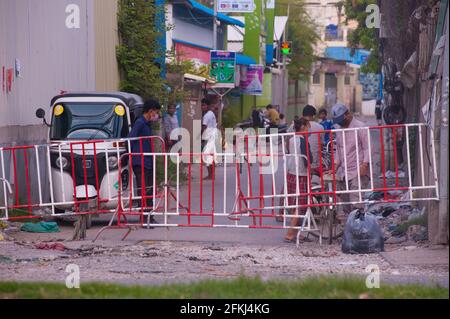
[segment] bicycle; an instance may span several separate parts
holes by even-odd
[[[313,204],[312,211],[317,215],[318,231],[311,232],[311,235],[317,238],[321,236],[323,240],[328,241],[329,245],[333,243],[331,242],[343,236],[344,228],[344,224],[338,220],[336,206],[333,189],[333,177],[329,175],[323,175],[324,180],[327,184],[329,194],[318,194],[312,196]],[[312,193],[317,192],[322,190],[321,185],[312,186]]]

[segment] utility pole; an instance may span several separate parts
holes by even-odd
[[[439,203],[438,226],[437,234],[435,238],[431,238],[432,242],[438,244],[448,244],[449,206],[449,194],[448,190],[449,184],[449,164],[448,160],[449,148],[449,70],[449,41],[447,37],[444,56],[444,66],[442,92],[442,101],[439,149],[439,173],[440,177],[439,182]],[[447,27],[449,22],[447,13],[447,22],[446,20]]]
[[[283,76],[282,83],[283,83],[282,88],[282,104],[281,108],[285,114],[287,109],[288,99],[288,83],[289,85],[286,68],[287,61],[287,57],[284,53],[283,56],[283,66],[282,71],[283,69],[282,76]],[[290,8],[290,3],[288,3],[287,8],[287,20],[286,25],[283,31],[283,41],[287,43],[288,29],[289,18]],[[281,46],[279,43],[279,51],[281,50]],[[282,108],[287,108],[284,110]]]
[[[217,15],[218,11],[217,6],[217,0],[213,0],[214,11],[213,24],[213,50],[217,50]]]

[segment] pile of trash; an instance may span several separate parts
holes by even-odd
[[[419,242],[428,240],[427,221],[427,217],[425,207],[421,209],[413,206],[411,202],[408,202],[409,196],[408,192],[396,191],[388,192],[389,199],[397,199],[401,201],[397,202],[387,202],[371,204],[366,211],[375,216],[383,232],[385,243],[390,244],[399,244],[408,241],[414,241]],[[374,192],[368,195],[367,199],[376,201],[384,197],[384,192]]]
[[[20,227],[22,223],[6,221],[0,221],[0,242],[4,241],[8,241],[12,240],[11,234],[20,231]]]
[[[382,231],[375,216],[360,209],[356,209],[350,213],[345,226],[342,245],[342,252],[349,254],[367,254],[380,252],[384,251],[384,240]]]
[[[342,246],[343,253],[358,254],[367,254],[380,252],[384,250],[384,244],[399,244],[409,241],[422,242],[428,240],[427,218],[425,207],[421,209],[414,207],[409,199],[409,193],[400,191],[392,191],[388,192],[372,192],[366,196],[366,200],[374,203],[368,204],[364,210],[360,209],[355,210],[348,216],[344,231]],[[392,200],[399,200],[395,202],[387,201],[380,201],[386,198]]]

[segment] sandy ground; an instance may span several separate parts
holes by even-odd
[[[391,283],[412,283],[435,284],[448,287],[449,274],[448,263],[448,247],[436,247],[416,244],[399,246],[387,244],[385,253],[366,255],[347,255],[342,253],[338,244],[330,245],[320,245],[316,242],[303,243],[297,250],[296,245],[281,242],[277,245],[205,241],[160,241],[154,240],[134,241],[104,240],[93,243],[89,241],[57,241],[66,247],[65,251],[45,250],[35,248],[37,241],[33,241],[34,234],[16,233],[20,240],[0,242],[0,281],[40,281],[64,283],[67,275],[66,268],[70,263],[80,266],[81,282],[106,282],[128,284],[143,284],[184,283],[207,279],[231,279],[240,275],[259,276],[263,279],[281,279],[288,280],[316,275],[356,275],[367,276],[366,269],[367,265],[378,265],[381,281]],[[420,260],[416,256],[423,256],[425,252],[429,254],[426,260]],[[46,242],[42,237],[38,242]],[[62,232],[68,234],[69,228]]]

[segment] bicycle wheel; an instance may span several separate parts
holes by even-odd
[[[322,235],[322,239],[326,241],[331,245],[332,241],[342,237],[344,229],[344,224],[340,223],[336,218],[335,209],[328,206],[322,206],[320,211],[319,218],[315,221],[317,222],[318,230],[310,233],[313,237],[319,238],[320,234]]]

